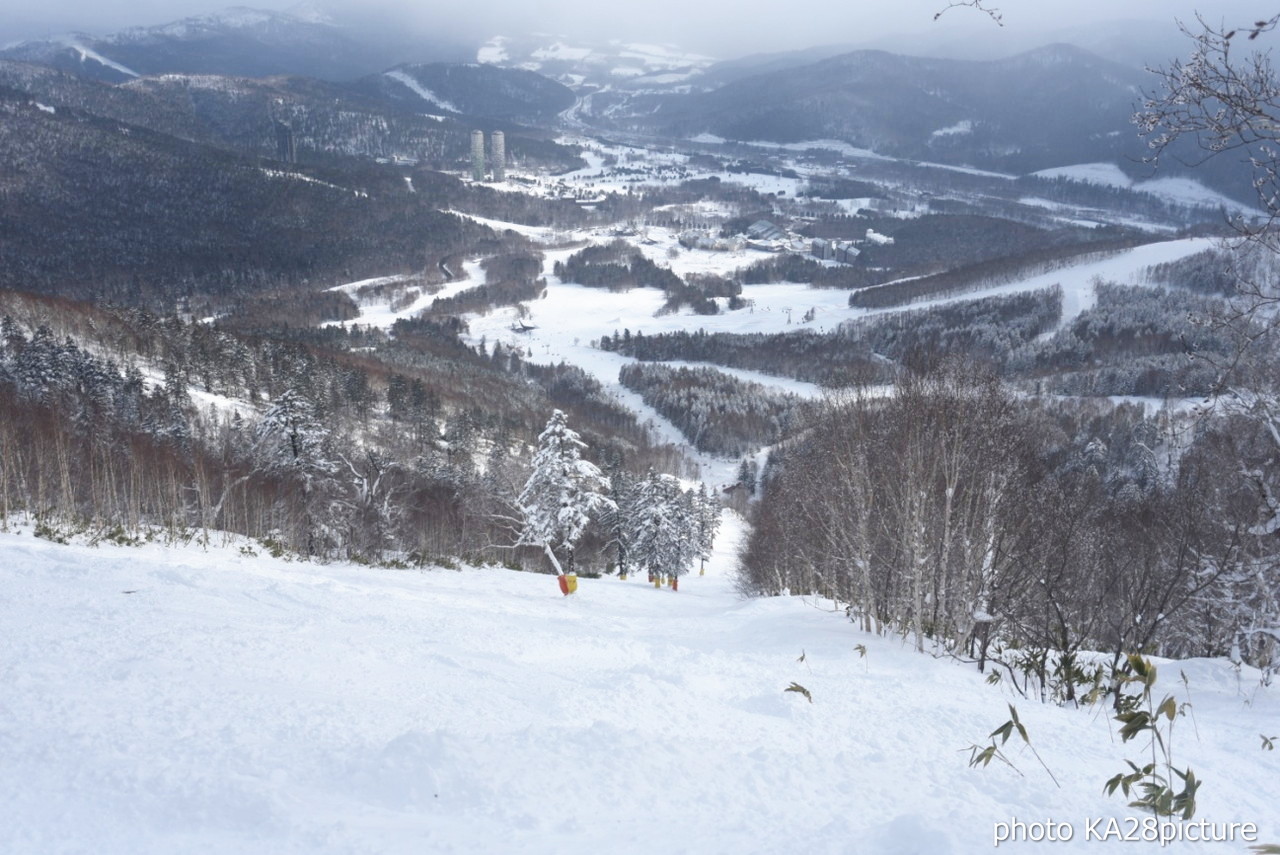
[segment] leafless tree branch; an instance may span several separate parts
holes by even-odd
[[[1275,285],[1274,264],[1262,264],[1266,256],[1280,257],[1280,104],[1280,81],[1268,53],[1243,49],[1241,35],[1250,40],[1280,25],[1280,15],[1235,29],[1212,25],[1199,15],[1194,26],[1181,25],[1193,44],[1189,57],[1150,71],[1159,79],[1155,91],[1143,93],[1142,105],[1132,118],[1152,150],[1147,162],[1157,165],[1164,156],[1195,165],[1226,154],[1248,164],[1261,216],[1238,213],[1229,220],[1238,237],[1231,253],[1231,274],[1237,285],[1237,297],[1222,314],[1200,322],[1233,335],[1236,343],[1235,353],[1215,366],[1219,374],[1216,395],[1226,391],[1243,358],[1261,338],[1270,336],[1279,321],[1274,309],[1280,302],[1280,290]],[[1181,141],[1200,156],[1186,158]]]
[[[951,0],[944,8],[935,13],[934,20],[938,20],[951,9],[965,7],[972,8],[986,15],[999,26],[1003,26],[1002,16],[998,8],[992,6],[985,0]]]
[[[1228,30],[1208,24],[1202,16],[1197,18],[1198,28],[1181,27],[1194,44],[1190,56],[1163,68],[1149,69],[1159,78],[1156,91],[1144,93],[1142,107],[1132,117],[1153,152],[1147,161],[1158,165],[1161,156],[1173,156],[1173,145],[1179,140],[1191,140],[1202,154],[1196,164],[1232,151],[1246,158],[1253,170],[1253,186],[1265,218],[1261,221],[1237,214],[1232,223],[1241,236],[1265,246],[1270,252],[1280,252],[1280,235],[1273,227],[1280,212],[1280,84],[1268,53],[1255,52],[1242,56],[1233,50],[1235,35],[1246,30]],[[1280,22],[1279,16],[1268,21],[1258,21],[1249,29],[1250,39]]]

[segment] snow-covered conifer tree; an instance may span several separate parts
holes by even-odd
[[[580,456],[586,446],[577,433],[568,428],[566,414],[556,409],[539,437],[539,446],[532,462],[532,472],[517,500],[524,522],[518,543],[542,547],[559,576],[574,572],[574,549],[594,515],[617,508],[606,495],[610,483],[595,465]],[[557,556],[557,550],[564,559],[563,564]]]
[[[615,504],[614,508],[602,514],[600,520],[610,539],[610,545],[615,549],[617,573],[624,580],[633,569],[632,551],[635,534],[635,505],[640,483],[614,463],[611,467],[609,478],[611,494]]]
[[[698,555],[701,565],[700,572],[705,572],[705,562],[710,559],[716,535],[720,527],[721,506],[713,490],[705,486],[695,491],[692,495],[697,527]]]
[[[689,505],[677,479],[672,476],[651,471],[638,489],[635,504],[633,558],[636,564],[659,576],[678,577],[684,574],[696,553],[696,526],[689,512]]]
[[[291,480],[299,485],[301,494],[295,508],[307,554],[315,554],[323,550],[333,536],[333,496],[337,464],[329,452],[328,443],[329,432],[319,421],[313,404],[302,395],[290,389],[277,398],[256,426],[254,450],[259,470]]]
[[[318,420],[314,405],[302,395],[291,389],[281,394],[271,405],[255,428],[255,448],[261,468],[273,473],[288,472],[298,473],[308,482],[320,474],[331,474],[336,467],[325,447],[329,432]]]
[[[29,341],[25,342],[16,352],[12,372],[22,396],[44,402],[53,392],[61,380],[58,364],[60,360],[59,348],[50,329],[42,324]]]

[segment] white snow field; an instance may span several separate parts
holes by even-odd
[[[970,770],[966,748],[1008,719],[1006,689],[985,684],[974,669],[914,652],[899,639],[864,635],[840,613],[803,598],[739,599],[731,578],[740,523],[726,512],[725,532],[706,577],[686,576],[677,593],[636,580],[584,579],[574,597],[562,598],[552,577],[497,569],[404,571],[290,562],[228,549],[62,546],[19,533],[0,533],[0,851],[7,855],[183,853],[838,853],[946,855],[992,851],[996,822],[1070,822],[1074,838],[1064,851],[1156,852],[1154,845],[1085,839],[1087,822],[1136,815],[1121,799],[1104,797],[1101,784],[1142,751],[1118,744],[1105,714],[1013,698],[1036,746],[1063,785],[1058,789],[1029,753],[1008,745],[1021,774],[999,764]],[[1175,753],[1203,779],[1198,820],[1258,823],[1261,841],[1280,841],[1280,753],[1261,751],[1259,735],[1280,733],[1278,694],[1219,660],[1166,664],[1166,684],[1187,672],[1196,719],[1178,719]],[[1174,853],[1244,852],[1238,842],[1170,845]],[[813,702],[785,689],[794,681],[811,691]]]
[[[1160,197],[1171,203],[1194,207],[1215,209],[1221,208],[1233,216],[1260,217],[1263,213],[1210,189],[1198,181],[1183,177],[1163,177],[1134,181],[1115,164],[1103,162],[1079,164],[1042,170],[1031,175],[1047,178],[1065,178],[1072,181],[1133,189]]]
[[[600,381],[609,393],[640,416],[658,440],[681,445],[687,441],[678,428],[618,381],[619,369],[633,359],[597,348],[598,339],[625,330],[651,335],[680,330],[737,333],[827,332],[858,318],[1061,285],[1063,293],[1063,325],[1096,304],[1095,282],[1143,283],[1147,267],[1183,258],[1215,246],[1214,239],[1196,238],[1157,242],[1095,258],[1082,258],[1058,270],[889,309],[868,310],[848,307],[848,291],[787,282],[744,286],[742,295],[752,306],[707,317],[686,311],[660,315],[665,296],[653,289],[639,288],[620,293],[563,282],[553,273],[556,261],[564,261],[585,243],[603,243],[614,239],[606,230],[581,230],[556,236],[553,230],[460,214],[499,230],[511,229],[545,245],[543,275],[548,285],[544,297],[526,302],[522,310],[504,306],[484,314],[466,314],[469,331],[464,337],[471,345],[500,343],[523,352],[528,360],[545,365],[563,362],[579,366]],[[637,248],[652,260],[682,275],[694,273],[730,274],[765,255],[747,251],[680,250],[673,259],[668,252],[678,245],[675,231],[651,228]],[[433,294],[423,292],[416,301],[393,311],[383,294],[360,306],[361,317],[349,322],[326,321],[324,327],[350,323],[389,329],[397,319],[415,317],[435,300],[484,283],[486,274],[477,260],[463,263],[463,276]],[[697,465],[700,479],[714,486],[733,483],[740,459],[718,457],[688,448],[685,453]],[[813,384],[746,370],[715,366],[720,372],[808,398],[819,398],[823,391]],[[395,284],[406,277],[388,276],[334,287],[355,297],[363,286]],[[571,241],[569,248],[551,246],[552,241]],[[802,320],[811,310],[813,321]]]

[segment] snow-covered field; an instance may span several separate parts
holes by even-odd
[[[657,316],[666,296],[654,289],[638,288],[619,293],[563,282],[551,273],[556,262],[569,258],[574,248],[547,251],[543,269],[548,286],[544,298],[526,303],[525,322],[535,328],[519,332],[513,327],[519,316],[515,307],[505,307],[483,315],[467,315],[469,343],[500,342],[525,353],[528,360],[544,364],[568,363],[578,366],[599,380],[612,395],[640,416],[641,424],[648,424],[658,439],[678,445],[687,442],[680,430],[643,401],[640,395],[620,385],[619,370],[633,359],[595,347],[599,338],[627,330],[649,334],[683,329],[739,332],[799,330],[801,317],[810,307],[822,306],[822,317],[832,319],[847,301],[847,292],[815,289],[797,285],[766,285],[744,287],[744,296],[758,302],[755,307],[715,316],[692,315],[686,312]],[[700,478],[710,485],[733,483],[739,460],[718,457],[688,448],[685,453],[698,464]],[[822,394],[815,385],[739,369],[716,368],[751,382],[810,397]],[[712,263],[693,264],[703,270],[715,270],[714,265],[739,265],[746,262],[739,254],[705,252]],[[674,236],[664,238],[674,245]]]
[[[1134,815],[1121,799],[1104,797],[1101,783],[1139,753],[1114,739],[1106,714],[1011,698],[969,668],[913,652],[898,639],[862,635],[842,614],[798,597],[743,601],[734,592],[731,574],[741,525],[726,512],[727,525],[706,577],[686,576],[678,594],[638,580],[584,579],[573,598],[561,598],[552,577],[494,569],[405,571],[292,563],[228,549],[60,546],[22,534],[0,533],[0,624],[4,629],[0,655],[0,852],[9,853],[500,853],[977,853],[991,850],[995,823],[1009,820],[1072,822],[1076,838],[1066,851],[1155,852],[1155,846],[1084,841],[1088,820]],[[1262,841],[1280,840],[1278,754],[1261,751],[1259,735],[1280,731],[1280,700],[1222,661],[1193,661],[1165,666],[1166,677],[1187,671],[1196,719],[1179,719],[1175,752],[1204,779],[1198,819],[1259,823]],[[968,769],[966,748],[1006,720],[1014,701],[1035,745],[1062,784],[1059,790],[1028,753],[1009,747],[1018,768]],[[1242,852],[1238,844],[1175,844],[1168,852]],[[793,681],[811,691],[813,702],[785,690]]]
[[[605,243],[613,239],[607,229],[558,233],[553,230],[470,217],[497,230],[511,228],[545,246],[543,272],[548,285],[544,298],[526,302],[523,317],[515,307],[503,307],[482,315],[467,315],[470,344],[501,342],[524,353],[527,359],[542,364],[570,363],[579,366],[600,381],[618,400],[641,416],[660,440],[680,445],[687,441],[678,428],[618,382],[618,370],[632,359],[596,347],[600,338],[625,331],[652,335],[680,330],[737,333],[826,332],[859,318],[904,309],[872,310],[848,307],[848,291],[816,288],[794,282],[744,286],[742,293],[750,307],[709,316],[682,312],[658,314],[666,297],[655,289],[639,288],[620,293],[563,282],[552,273],[556,262],[568,259],[583,243]],[[1142,283],[1145,268],[1200,252],[1215,244],[1212,239],[1196,238],[1153,243],[1098,259],[1087,259],[1055,271],[904,307],[921,308],[962,300],[1062,286],[1064,325],[1095,304],[1094,282]],[[683,276],[693,273],[731,274],[765,255],[752,251],[723,252],[680,248],[674,230],[652,227],[645,230],[645,240],[634,245],[648,257]],[[350,323],[390,328],[398,318],[414,317],[436,299],[484,283],[485,274],[477,261],[465,262],[462,277],[434,295],[424,294],[409,305],[393,311],[385,298],[361,307],[361,317]],[[812,384],[755,372],[716,366],[720,370],[745,380],[810,398],[819,397],[823,391]],[[709,484],[727,484],[735,480],[738,461],[687,450],[688,456],[698,464],[700,477]],[[396,276],[337,286],[353,296],[362,286],[395,284]],[[552,247],[569,241],[569,249]]]
[[[913,308],[931,306],[953,301],[1037,290],[1059,284],[1063,291],[1063,305],[1062,324],[1066,324],[1096,304],[1095,283],[1099,281],[1126,285],[1145,284],[1145,271],[1150,267],[1179,260],[1215,247],[1220,241],[1210,238],[1189,238],[1146,244],[1099,259],[1085,259],[1058,270],[1032,276],[1013,282],[955,296],[913,304]]]
[[[580,365],[606,383],[613,382],[624,358],[596,350],[592,344],[601,337],[625,330],[651,335],[680,330],[741,333],[778,333],[804,330],[829,331],[852,319],[903,309],[871,310],[848,307],[848,291],[788,283],[743,286],[742,296],[753,304],[748,308],[705,317],[687,312],[656,315],[665,298],[653,288],[618,293],[562,282],[549,273],[556,260],[567,258],[574,250],[554,250],[547,253],[548,290],[544,299],[528,302],[529,321],[538,328],[528,332],[513,332],[514,308],[468,317],[472,339],[484,338],[527,349],[534,361],[553,362],[563,360]],[[1192,255],[1213,246],[1212,239],[1186,239],[1145,245],[1098,260],[1090,259],[1055,271],[952,296],[917,303],[904,308],[921,308],[955,301],[1034,290],[1060,284],[1064,293],[1064,324],[1095,304],[1094,283],[1098,280],[1128,284],[1141,283],[1146,267]],[[682,274],[693,272],[729,273],[763,256],[749,251],[740,253],[684,250],[673,260],[666,257],[665,249],[675,244],[674,235],[651,228],[653,245],[640,247],[648,256]],[[812,386],[749,372],[733,372],[744,378],[803,394],[815,394]],[[805,323],[803,316],[812,309],[814,320]]]
[[[1194,207],[1214,209],[1221,208],[1234,216],[1257,217],[1262,215],[1260,211],[1241,204],[1207,187],[1198,181],[1184,177],[1164,177],[1135,181],[1127,175],[1114,163],[1086,163],[1043,170],[1032,174],[1044,178],[1064,178],[1074,181],[1135,190],[1152,194],[1171,203]]]

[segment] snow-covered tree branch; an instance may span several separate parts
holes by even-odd
[[[517,500],[524,522],[518,543],[542,547],[558,576],[574,572],[574,548],[595,516],[617,507],[608,496],[609,482],[597,466],[580,456],[586,445],[577,433],[568,427],[565,412],[556,409],[539,437],[539,446],[532,462],[532,471]]]

